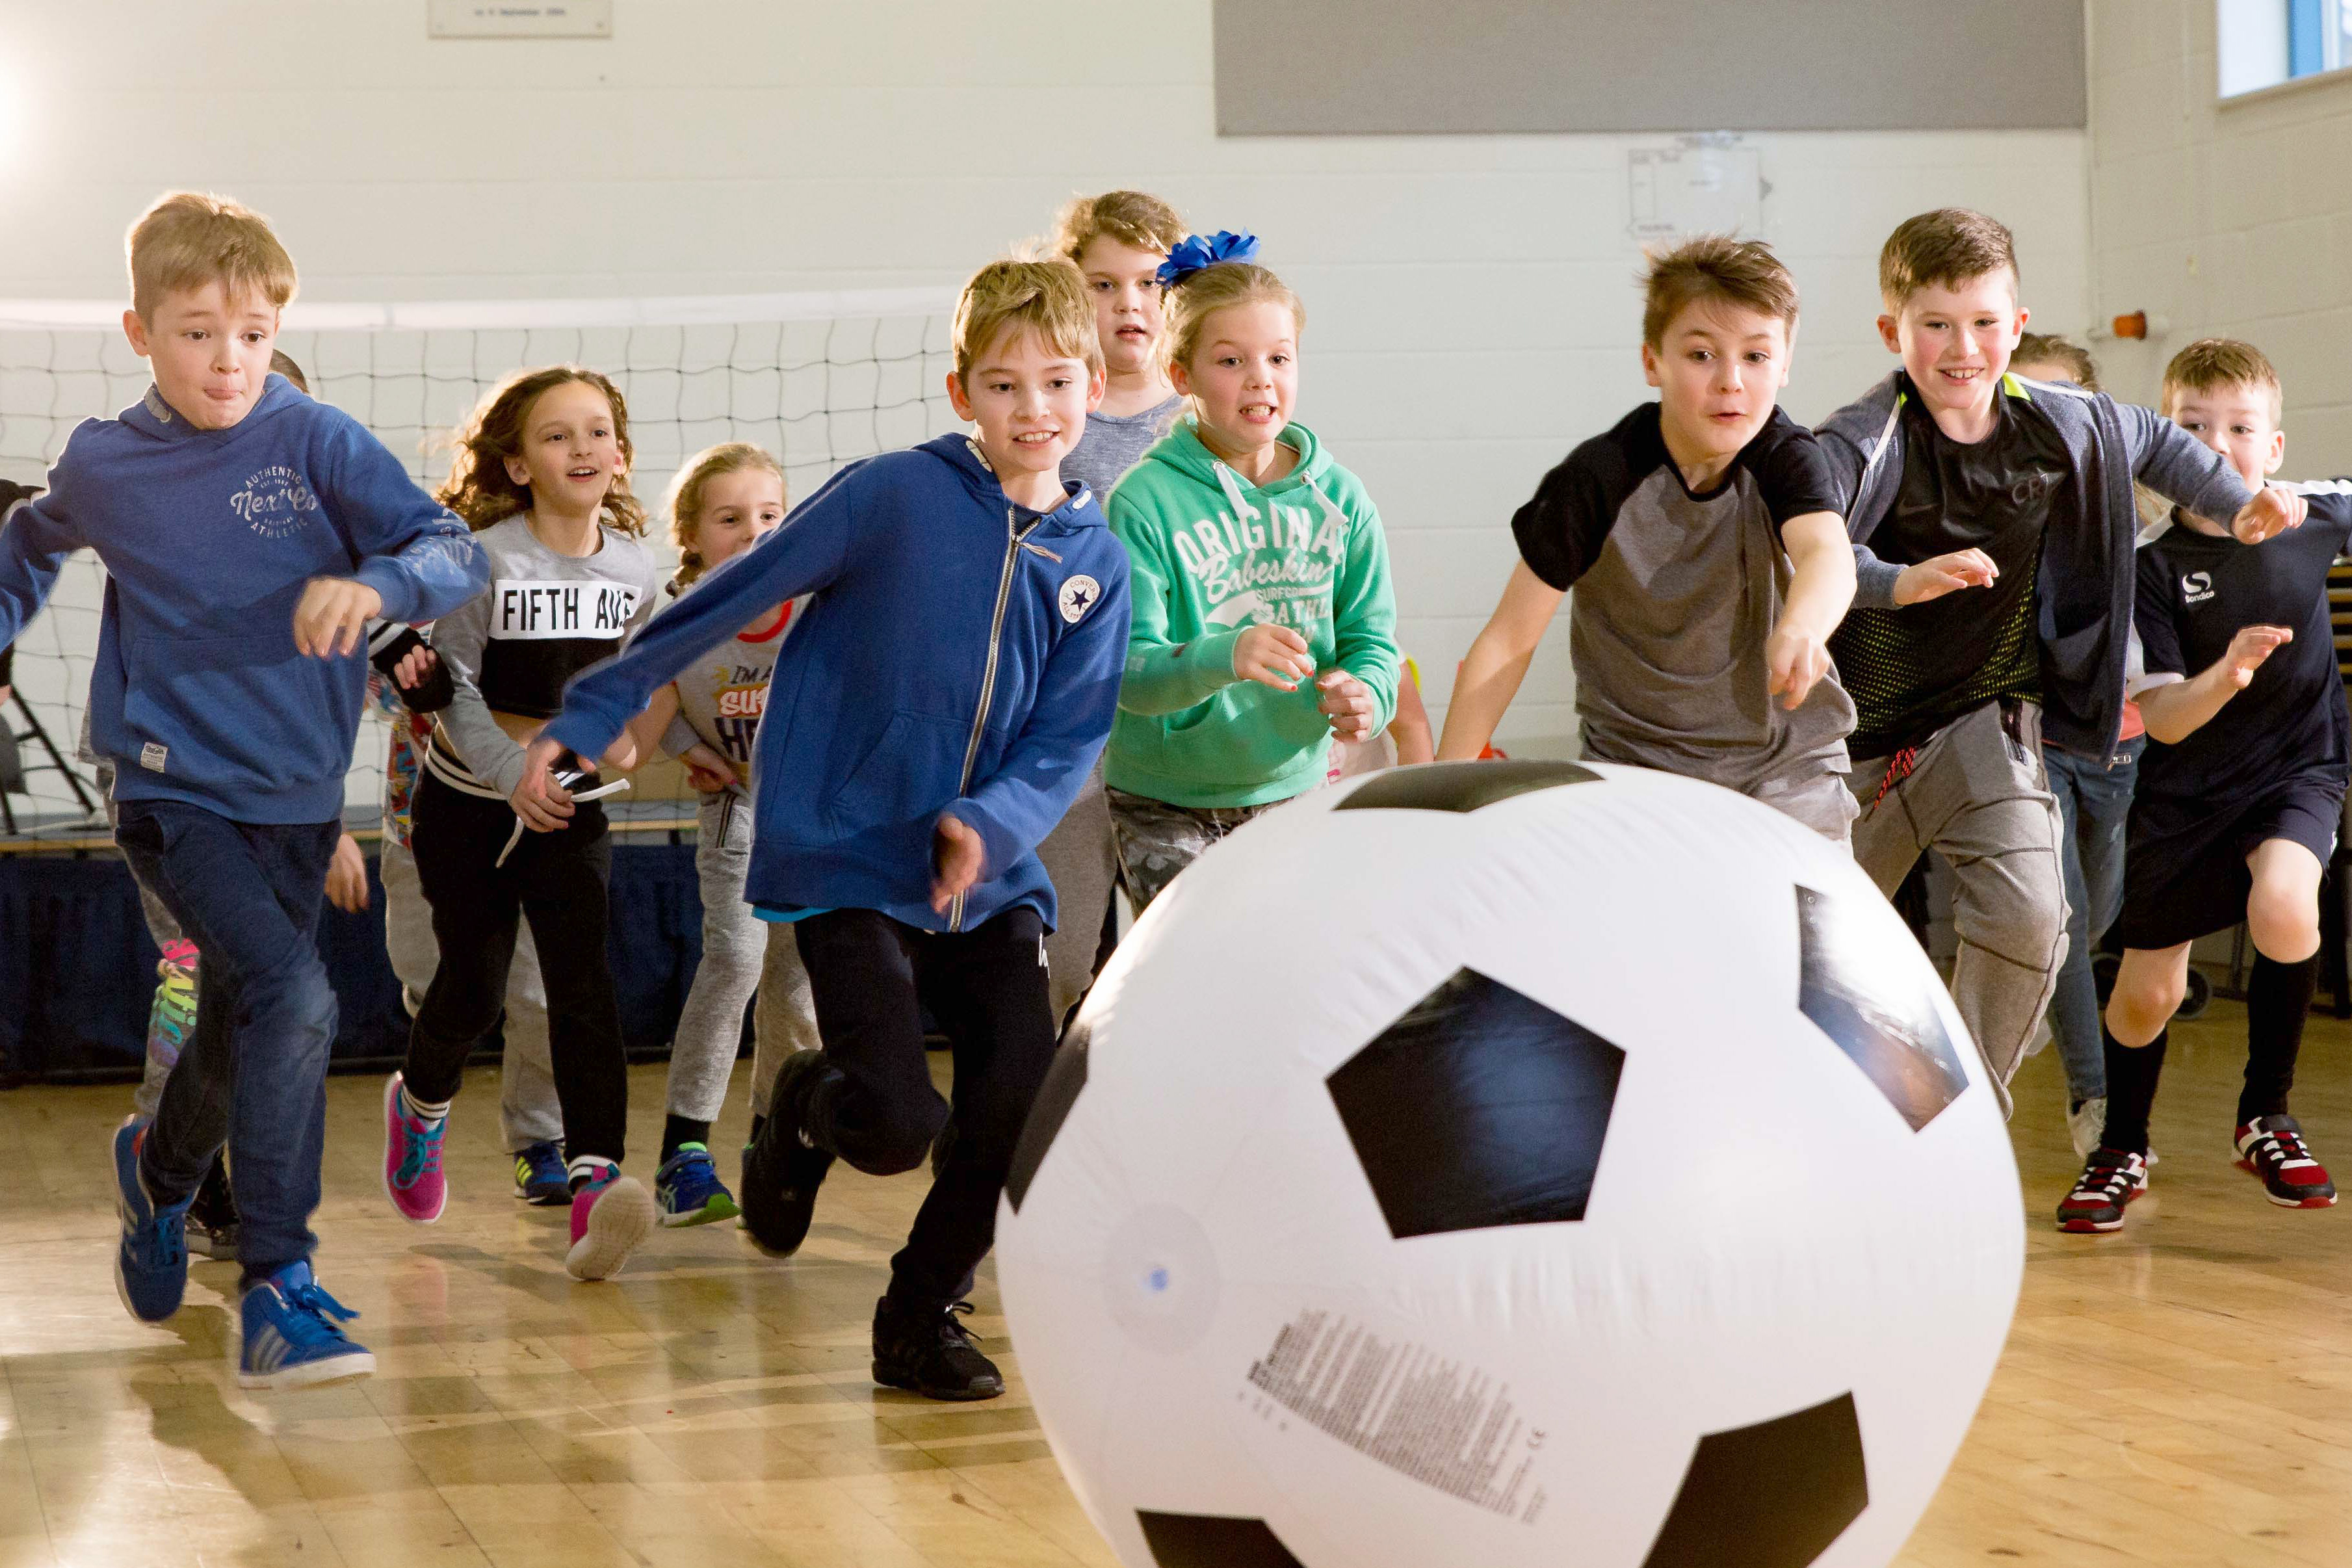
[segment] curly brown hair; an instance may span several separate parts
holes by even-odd
[[[749,468],[760,468],[775,475],[781,486],[786,482],[782,464],[766,449],[748,442],[728,442],[710,447],[688,458],[675,476],[667,499],[672,542],[678,547],[680,564],[675,582],[679,589],[696,581],[709,568],[698,547],[697,530],[704,506],[704,492],[709,481],[725,474]]]
[[[539,395],[554,387],[577,381],[593,387],[606,398],[614,415],[615,440],[625,462],[625,471],[614,479],[603,502],[604,523],[623,532],[642,537],[648,531],[646,510],[630,489],[626,468],[635,464],[625,402],[618,387],[604,374],[577,364],[558,364],[512,373],[487,395],[456,433],[451,474],[435,494],[477,532],[531,509],[530,487],[515,482],[507,471],[506,459],[521,456],[527,416]]]

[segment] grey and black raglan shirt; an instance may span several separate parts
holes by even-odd
[[[1793,575],[1779,531],[1790,517],[1842,510],[1837,483],[1812,436],[1777,409],[1710,491],[1692,493],[1664,447],[1657,404],[1648,404],[1578,448],[1549,474],[1512,521],[1521,556],[1538,578],[1570,596],[1570,644],[1585,754],[1597,760],[1650,766],[1745,790],[1768,781],[1809,773],[1846,771],[1845,738],[1854,710],[1832,670],[1793,712],[1769,695],[1764,649]]]
[[[1900,437],[1908,454],[1891,509],[1871,537],[1870,549],[1883,561],[1900,567],[1974,547],[1991,556],[2000,573],[1991,587],[1957,590],[1934,600],[1897,609],[1854,605],[1831,641],[1832,651],[1858,711],[1850,748],[1856,758],[1876,758],[1919,743],[1968,711],[2000,697],[2041,697],[2036,585],[2044,533],[2072,468],[2062,435],[2007,395],[1994,398],[1995,428],[1983,441],[1964,445],[1945,435],[1916,395],[1902,403]]]

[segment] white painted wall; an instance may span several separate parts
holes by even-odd
[[[2226,334],[2252,341],[2277,364],[2285,392],[2288,477],[2352,473],[2352,71],[2309,79],[2221,102],[2215,0],[2091,0],[2093,249],[2096,309],[2104,316],[2140,310],[2167,318],[2169,331],[2159,340],[2095,345],[2112,391],[2154,404],[2165,363],[2199,336]]]
[[[1303,415],[1370,486],[1390,526],[1404,635],[1442,708],[1452,673],[1515,558],[1507,521],[1549,465],[1638,400],[1636,247],[1626,233],[1628,137],[1216,138],[1206,0],[1037,0],[1018,9],[948,1],[826,7],[761,0],[620,0],[611,42],[427,42],[422,0],[272,0],[162,7],[138,0],[79,0],[0,12],[0,75],[26,95],[22,128],[0,169],[0,296],[119,294],[122,229],[159,189],[189,184],[230,192],[274,217],[315,300],[667,294],[952,282],[1016,237],[1038,231],[1069,193],[1127,184],[1162,192],[1201,226],[1255,227],[1310,307]],[[1768,233],[1795,268],[1809,302],[1790,410],[1818,418],[1889,368],[1874,333],[1875,249],[1902,216],[1948,202],[1991,208],[2019,231],[2030,304],[2069,327],[2087,320],[2084,139],[2081,132],[1786,135],[1763,137]],[[1561,736],[1572,730],[1564,634],[1547,644],[1504,735]],[[1680,46],[1660,68],[1695,69]]]

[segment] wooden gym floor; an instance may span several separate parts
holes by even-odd
[[[186,1307],[164,1328],[134,1323],[114,1298],[106,1139],[129,1105],[126,1086],[0,1092],[0,1566],[342,1563],[356,1568],[604,1568],[604,1564],[929,1568],[1114,1563],[1061,1481],[1017,1377],[1003,1400],[956,1408],[874,1388],[866,1376],[869,1310],[921,1189],[919,1177],[833,1179],[807,1249],[789,1266],[761,1259],[730,1225],[658,1234],[616,1283],[582,1288],[562,1276],[563,1213],[516,1205],[496,1142],[493,1075],[477,1072],[456,1115],[449,1215],[428,1231],[398,1221],[379,1191],[378,1079],[331,1079],[322,1281],[364,1315],[354,1330],[380,1360],[374,1379],[308,1393],[247,1395],[226,1373],[235,1265],[196,1260]],[[2227,1160],[2243,1013],[2219,1002],[2204,1020],[2178,1027],[2153,1131],[2162,1163],[2120,1237],[2061,1237],[2048,1217],[2072,1173],[2054,1050],[2027,1064],[2015,1129],[2028,1208],[2029,1264],[2016,1327],[1981,1415],[1902,1563],[2343,1568],[2352,1558],[2352,1210],[2276,1211]],[[2352,1179],[2352,1026],[2314,1016],[2296,1107],[2322,1154]],[[637,1147],[658,1142],[660,1070],[634,1075]],[[983,1281],[975,1325],[1000,1360],[1008,1354],[992,1285]],[[713,1146],[732,1152],[744,1131],[741,1083]]]

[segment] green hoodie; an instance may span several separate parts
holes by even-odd
[[[1210,453],[1187,418],[1152,447],[1112,491],[1106,508],[1109,524],[1130,555],[1133,617],[1118,711],[1106,754],[1108,784],[1116,789],[1189,807],[1234,807],[1285,801],[1326,780],[1330,733],[1311,682],[1287,693],[1234,675],[1234,645],[1248,626],[1267,621],[1293,627],[1306,638],[1318,673],[1344,668],[1373,693],[1381,728],[1394,717],[1399,663],[1385,537],[1376,510],[1357,477],[1334,463],[1305,426],[1291,423],[1280,438],[1302,455],[1290,474],[1260,489]]]

